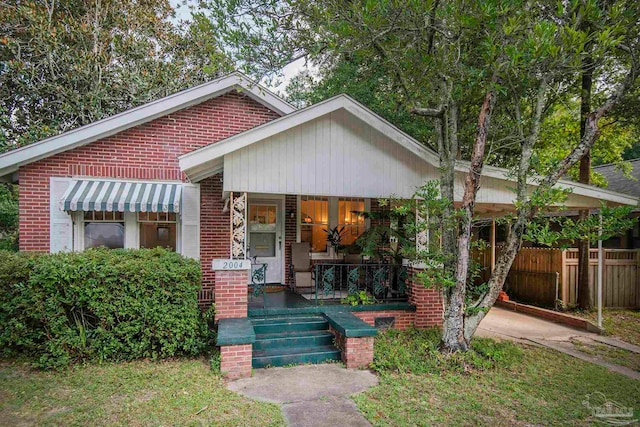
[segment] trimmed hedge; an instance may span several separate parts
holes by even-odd
[[[36,366],[44,368],[59,368],[81,360],[125,361],[140,358],[156,359],[182,355],[198,355],[206,349],[210,338],[207,315],[202,314],[197,303],[197,292],[202,281],[199,263],[164,249],[152,249],[130,250],[93,249],[78,253],[39,254],[0,252],[0,350],[7,356],[23,355],[33,358]]]

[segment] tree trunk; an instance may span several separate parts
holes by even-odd
[[[457,241],[457,260],[455,272],[455,285],[446,291],[448,302],[445,312],[443,327],[442,347],[444,351],[451,352],[469,350],[469,340],[465,338],[464,330],[466,290],[470,260],[470,248],[472,229],[472,222],[477,192],[480,186],[480,177],[482,172],[487,138],[491,116],[496,100],[496,92],[492,86],[486,93],[478,118],[477,131],[468,172],[466,176],[461,208],[463,212],[462,222]],[[494,75],[491,84],[493,85],[497,79]],[[456,152],[450,155],[455,158]]]
[[[589,283],[589,257],[590,249],[589,240],[578,240],[578,282],[577,303],[580,308],[588,311],[591,307],[591,295]],[[586,57],[583,61],[582,66],[581,93],[580,139],[583,139],[586,129],[586,123],[587,117],[591,110],[591,100],[593,69],[593,62],[590,57]],[[591,157],[590,151],[580,160],[579,183],[590,184]],[[590,215],[589,210],[580,210],[579,215],[580,219],[585,219]]]
[[[519,249],[522,236],[526,230],[526,226],[536,213],[537,209],[529,198],[518,210],[517,219],[513,226],[508,239],[496,263],[496,267],[488,283],[489,291],[473,306],[474,310],[465,321],[465,339],[470,340],[487,311],[493,306],[504,283],[508,272]],[[635,83],[638,70],[632,67],[624,81],[620,82],[611,96],[604,101],[597,109],[587,114],[584,134],[579,143],[566,157],[562,159],[557,168],[551,173],[543,178],[536,191],[545,191],[553,187],[567,172],[575,164],[592,148],[599,134],[599,120],[610,112]],[[524,173],[520,169],[519,174]]]

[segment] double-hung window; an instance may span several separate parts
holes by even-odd
[[[366,226],[364,217],[361,213],[367,211],[366,200],[362,198],[346,198],[311,196],[300,196],[299,213],[299,224],[300,242],[309,242],[312,253],[321,254],[328,254],[327,230],[335,227],[344,228],[340,245],[347,246],[353,244],[364,231]]]
[[[121,212],[86,211],[83,216],[84,240],[84,249],[97,247],[118,248],[124,248],[125,238],[125,225],[123,213]]]
[[[311,252],[318,253],[323,253],[327,252],[327,234],[324,230],[328,229],[329,225],[329,199],[326,197],[301,196],[300,207],[300,242],[310,242]]]
[[[140,248],[146,248],[163,247],[175,251],[176,249],[177,234],[176,227],[177,222],[175,213],[155,212],[138,212],[139,231],[140,241]]]
[[[342,198],[338,200],[338,225],[340,228],[344,227],[341,244],[346,245],[352,245],[356,240],[365,230],[365,218],[363,214],[365,211],[365,200],[352,198],[342,199]]]

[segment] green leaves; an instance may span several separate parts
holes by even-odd
[[[210,314],[203,315],[197,305],[197,292],[200,288],[201,275],[199,263],[158,247],[150,250],[124,250],[94,249],[79,253],[46,254],[45,255],[0,253],[0,323],[4,324],[0,336],[0,347],[4,353],[19,354],[33,358],[35,365],[44,368],[60,368],[77,361],[94,359],[119,361],[140,358],[156,359],[182,355],[197,355],[209,344],[210,334],[207,323],[211,318]]]
[[[174,12],[167,0],[136,1],[132,0],[89,2],[78,0],[60,0],[43,2],[11,2],[0,8],[0,20],[4,26],[0,45],[0,151],[23,145],[103,118],[216,77],[230,69],[229,61],[220,48],[218,38],[208,20],[195,15],[193,25],[175,24],[170,20]]]
[[[633,207],[608,207],[603,204],[600,208],[600,215],[593,214],[585,218],[557,217],[538,217],[533,222],[529,224],[523,237],[528,241],[547,246],[559,246],[566,248],[573,246],[580,240],[589,240],[592,245],[596,244],[598,240],[605,240],[622,234],[635,226],[635,220],[628,215],[633,211]]]

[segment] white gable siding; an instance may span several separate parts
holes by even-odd
[[[225,155],[224,160],[224,190],[284,194],[299,194],[332,196],[387,197],[392,194],[401,197],[410,197],[416,188],[427,180],[436,178],[439,174],[436,168],[344,110],[338,110]]]

